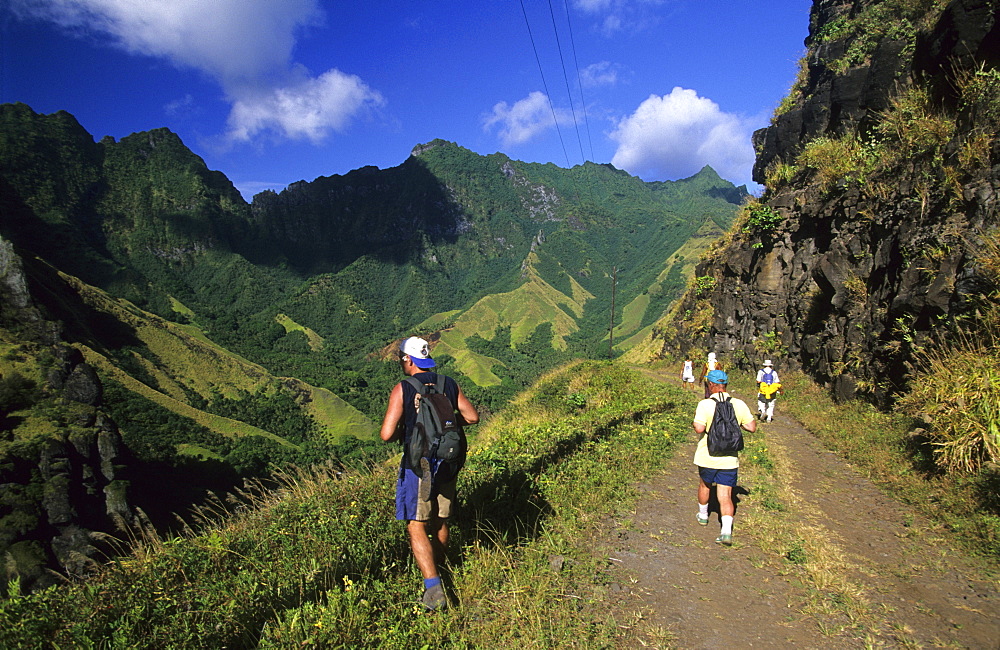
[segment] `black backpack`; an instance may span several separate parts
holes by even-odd
[[[405,378],[418,392],[416,421],[407,443],[405,453],[409,467],[422,476],[426,476],[434,465],[431,461],[435,460],[440,461],[432,474],[435,480],[446,481],[454,477],[463,466],[466,458],[467,440],[451,401],[444,391],[444,375],[438,375],[437,382],[432,385],[423,384],[413,377]]]
[[[744,448],[744,442],[742,429],[737,421],[730,397],[726,397],[724,401],[715,400],[716,404],[712,422],[708,431],[708,448],[710,456],[734,456]]]

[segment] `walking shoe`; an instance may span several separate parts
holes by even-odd
[[[419,474],[420,478],[418,482],[418,500],[423,501],[430,501],[433,479],[428,457],[421,457],[420,462],[421,470]]]
[[[697,523],[703,526],[707,525],[709,523],[709,519],[707,518],[708,517],[704,518],[699,513],[697,514],[696,515]]]
[[[773,418],[769,416],[768,418],[767,416],[767,422],[769,422],[769,423],[773,421]]]
[[[716,538],[715,542],[727,546],[732,546],[732,534],[721,534]]]
[[[427,611],[432,611],[445,608],[448,604],[447,597],[442,586],[437,584],[424,591],[421,601]]]

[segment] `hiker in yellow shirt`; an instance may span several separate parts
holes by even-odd
[[[709,453],[708,434],[719,402],[730,398],[736,421],[743,430],[754,433],[757,424],[748,406],[740,399],[731,397],[727,392],[728,374],[721,370],[713,370],[707,374],[706,379],[712,397],[699,402],[693,422],[693,429],[700,437],[693,463],[698,467],[699,481],[697,496],[698,503],[697,524],[704,525],[709,524],[709,503],[712,485],[715,485],[720,511],[720,533],[715,542],[728,546],[732,546],[733,524],[735,505],[732,498],[732,489],[737,486],[739,461],[738,454],[714,456]]]

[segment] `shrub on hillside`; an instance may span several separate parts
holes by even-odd
[[[908,414],[922,418],[930,423],[929,434],[935,448],[936,463],[947,471],[974,472],[1000,463],[1000,352],[997,345],[1000,340],[1000,309],[996,306],[1000,295],[1000,229],[985,237],[975,268],[980,279],[990,285],[989,290],[983,292],[976,319],[969,323],[967,328],[942,338],[940,345],[924,348],[917,358],[919,370],[912,383],[912,390],[899,401],[898,408]]]
[[[928,352],[925,359],[925,369],[919,373],[910,393],[900,400],[899,407],[903,412],[926,420],[929,424],[928,434],[935,447],[935,459],[938,465],[947,471],[976,472],[989,463],[1000,463],[1000,356],[997,352],[968,342],[963,350],[957,345]]]
[[[12,372],[8,375],[0,378],[0,415],[29,406],[35,401],[36,397],[35,383],[16,372]]]

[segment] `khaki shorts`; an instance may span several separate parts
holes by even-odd
[[[423,479],[416,473],[411,470],[400,468],[398,477],[396,495],[396,520],[405,520],[428,521],[435,518],[446,519],[451,516],[456,497],[456,479],[435,485],[431,482]]]
[[[456,497],[456,480],[430,488],[427,500],[418,498],[415,519],[419,521],[428,521],[435,518],[446,519],[450,517],[453,503]],[[418,479],[422,489],[425,482],[423,479]]]

